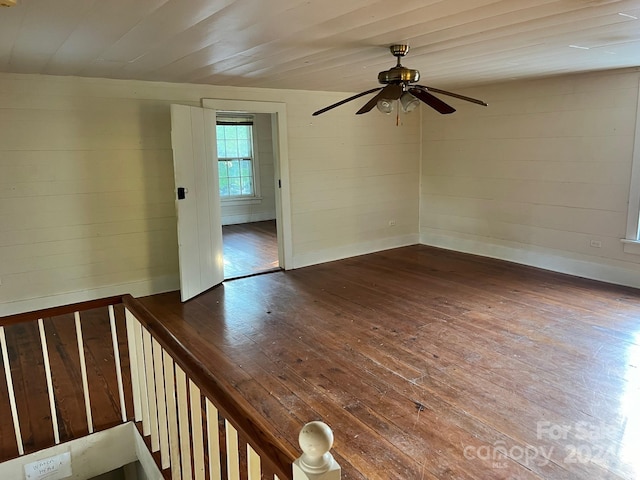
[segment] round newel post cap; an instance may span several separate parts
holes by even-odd
[[[308,473],[318,474],[326,472],[332,467],[334,460],[332,456],[329,452],[333,445],[334,437],[333,433],[329,426],[320,421],[314,421],[306,424],[299,433],[299,443],[303,453],[300,459],[300,466]]]
[[[330,427],[321,421],[312,421],[303,426],[299,434],[299,443],[303,452],[301,456],[293,462],[293,480],[341,480],[341,467],[335,460],[329,451],[333,447],[334,436]]]

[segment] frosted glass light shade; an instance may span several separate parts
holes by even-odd
[[[408,92],[404,92],[400,98],[400,103],[402,107],[403,112],[407,113],[412,111],[419,106],[420,102],[417,98]]]
[[[377,102],[377,106],[378,110],[386,114],[387,114],[391,113],[394,109],[394,100],[388,99],[383,99],[385,98],[381,99]]]

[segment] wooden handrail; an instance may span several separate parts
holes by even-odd
[[[298,454],[295,448],[272,433],[271,427],[262,418],[255,408],[228,383],[219,378],[199,360],[143,305],[130,295],[126,294],[23,313],[0,317],[1,327],[57,316],[120,304],[124,305],[149,332],[152,336],[184,371],[193,382],[202,392],[248,441],[261,458],[281,480],[293,480],[292,465]],[[213,363],[223,369],[232,367],[224,356],[212,352],[208,357],[215,356]]]
[[[139,302],[130,295],[125,295],[121,298],[125,306],[150,333],[153,337],[185,372],[194,383],[216,406],[222,413],[244,436],[259,455],[262,461],[267,462],[281,480],[293,480],[292,465],[298,454],[292,446],[278,438],[246,399],[234,392],[233,387],[219,378],[199,360],[151,313]],[[230,363],[225,357],[211,352],[215,359],[214,363],[224,369]]]
[[[44,309],[36,311],[23,313],[0,317],[0,326],[6,326],[33,321],[35,321],[41,318],[46,318],[73,313],[77,311],[80,312],[92,309],[99,308],[122,303],[123,295],[98,299]]]

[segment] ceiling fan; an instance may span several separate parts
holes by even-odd
[[[375,106],[384,113],[392,113],[395,100],[399,100],[399,106],[405,113],[414,110],[421,101],[433,108],[441,114],[449,114],[455,112],[455,109],[435,96],[431,92],[449,96],[474,103],[479,105],[488,106],[484,101],[431,87],[413,84],[420,79],[420,71],[406,68],[400,64],[400,59],[408,53],[409,45],[390,45],[390,51],[397,59],[397,64],[393,68],[378,73],[378,82],[386,86],[371,89],[345,99],[314,112],[313,116],[319,115],[339,106],[368,94],[380,91],[355,113],[359,115],[369,112]]]

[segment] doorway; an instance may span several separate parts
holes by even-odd
[[[225,112],[217,111],[216,116],[216,133],[218,176],[220,198],[225,280],[279,270],[277,227],[276,195],[278,191],[275,173],[275,156],[272,128],[272,114],[263,113]]]
[[[234,178],[236,192],[226,192],[220,179],[225,176],[242,176],[237,169],[231,175],[220,162],[229,156],[228,152],[217,152],[221,190],[221,219],[223,240],[224,280],[284,269],[291,263],[291,236],[288,170],[288,153],[286,137],[286,106],[281,103],[270,102],[203,99],[203,108],[215,110],[216,121],[227,118],[227,123],[244,119],[253,122],[253,152],[255,156],[247,159],[255,160],[253,167],[254,182],[249,190],[238,192],[238,181],[242,190],[243,179]],[[225,193],[233,193],[225,198]]]

